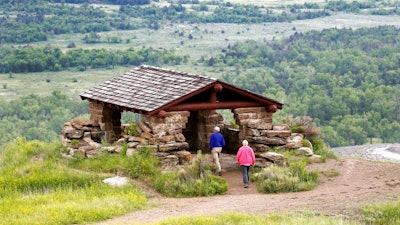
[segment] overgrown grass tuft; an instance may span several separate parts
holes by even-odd
[[[328,148],[322,138],[310,138],[310,142],[311,142],[313,146],[313,150],[314,154],[321,155],[323,159],[323,163],[324,161],[325,163],[326,159],[337,159],[338,157],[333,150]]]
[[[306,170],[306,162],[299,161],[294,163],[293,163],[288,167],[267,167],[256,173],[251,177],[252,181],[256,182],[256,186],[259,192],[264,193],[294,192],[302,191],[311,190],[316,187],[319,183],[319,172],[315,170],[310,172]]]
[[[362,213],[364,216],[365,224],[370,225],[379,225],[396,224],[400,224],[400,202],[395,202],[397,203],[388,203],[375,205],[371,205],[367,206],[362,209]]]
[[[222,194],[226,192],[228,188],[228,184],[224,179],[217,176],[213,175],[211,171],[211,166],[208,157],[201,154],[201,151],[198,151],[197,157],[193,164],[188,167],[182,168],[176,171],[163,174],[159,177],[154,184],[156,190],[168,196],[179,197],[207,196]]]

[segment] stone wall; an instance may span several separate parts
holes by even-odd
[[[240,129],[239,137],[241,140],[246,139],[256,152],[263,152],[267,151],[272,147],[278,146],[282,146],[286,144],[287,138],[291,136],[291,133],[288,124],[273,124],[273,113],[267,111],[262,107],[259,108],[239,108],[233,110],[236,123],[239,125]]]
[[[235,122],[239,125],[239,139],[242,140],[246,139],[251,147],[253,148],[258,159],[257,161],[260,166],[265,166],[270,163],[274,163],[280,165],[285,165],[286,163],[283,155],[271,152],[273,148],[278,149],[299,149],[306,154],[310,156],[313,155],[312,150],[311,142],[306,150],[303,146],[303,135],[294,133],[291,133],[288,124],[273,124],[273,112],[267,112],[264,107],[255,107],[253,108],[238,108],[233,110]]]
[[[162,168],[166,170],[190,164],[192,160],[192,154],[188,151],[190,147],[183,132],[188,124],[201,124],[191,129],[192,134],[196,135],[196,142],[202,150],[208,149],[209,138],[213,131],[214,126],[218,125],[227,140],[236,140],[233,146],[229,146],[232,150],[231,154],[235,154],[242,140],[246,139],[255,152],[258,165],[264,167],[272,163],[285,166],[285,160],[282,155],[271,152],[271,148],[282,149],[296,149],[312,157],[312,146],[303,148],[303,136],[299,134],[291,134],[288,124],[272,124],[272,113],[267,111],[263,108],[239,108],[233,110],[235,120],[240,129],[234,130],[230,124],[225,124],[222,115],[213,110],[195,112],[190,119],[189,111],[173,112],[168,112],[166,118],[160,118],[156,116],[142,115],[141,119],[136,126],[138,137],[131,136],[125,133],[126,125],[120,125],[120,115],[118,111],[114,111],[100,104],[90,103],[91,121],[72,120],[64,124],[62,135],[63,142],[68,148],[67,157],[77,154],[87,157],[93,157],[102,151],[115,152],[121,152],[123,143],[128,144],[127,155],[132,155],[138,148],[145,147],[153,148],[156,156],[160,159]],[[116,140],[115,145],[104,147],[99,144],[104,141],[111,143],[115,143],[108,140]]]
[[[161,168],[167,169],[190,164],[192,160],[192,156],[190,152],[186,151],[189,147],[182,132],[182,130],[187,122],[189,112],[176,112],[170,113],[164,118],[160,118],[152,116],[143,115],[136,128],[140,136],[136,137],[128,135],[123,132],[127,125],[120,127],[120,137],[113,146],[102,147],[100,143],[107,139],[107,131],[102,131],[103,127],[99,124],[107,125],[108,123],[102,123],[104,118],[100,114],[105,114],[106,110],[101,110],[93,117],[95,121],[90,122],[78,120],[72,120],[64,124],[64,128],[62,132],[62,138],[63,142],[68,148],[67,156],[71,156],[77,154],[87,157],[93,157],[97,154],[103,151],[114,152],[120,152],[122,149],[122,144],[126,142],[128,146],[127,153],[128,156],[132,155],[138,148],[145,147],[153,148],[161,161]]]

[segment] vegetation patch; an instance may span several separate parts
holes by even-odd
[[[38,141],[27,141],[23,139],[18,139],[4,146],[0,153],[0,194],[2,203],[0,207],[0,218],[1,224],[77,224],[103,220],[131,211],[147,207],[147,201],[145,195],[132,183],[123,187],[112,187],[100,181],[109,175],[89,171],[71,170],[60,156],[60,148],[63,148],[58,144],[51,144]]]
[[[249,225],[283,225],[281,224],[290,225],[303,225],[316,224],[335,225],[339,224],[348,225],[355,225],[360,224],[354,221],[350,221],[339,217],[330,217],[311,212],[291,212],[293,213],[279,214],[268,214],[265,216],[257,215],[253,215],[238,213],[227,213],[215,216],[205,216],[187,217],[183,217],[172,219],[167,220],[156,224],[159,225],[187,225],[196,224],[219,225],[223,225],[227,224],[232,225],[240,225],[244,224]]]
[[[390,224],[400,224],[400,202],[393,202],[395,203],[376,204],[367,206],[362,209],[362,213],[364,216],[365,224],[383,225]]]
[[[262,193],[294,192],[311,190],[316,187],[319,183],[319,172],[315,170],[310,172],[306,170],[306,162],[301,161],[293,163],[288,167],[269,167],[265,168],[254,174],[251,178],[256,184],[257,190]]]
[[[182,168],[177,170],[173,172],[162,174],[160,178],[156,180],[155,185],[156,190],[163,194],[168,196],[179,197],[207,196],[211,196],[220,194],[224,194],[228,188],[228,184],[223,178],[216,176],[212,174],[212,166],[210,165],[210,161],[206,155],[202,155],[201,151],[198,151],[197,157],[193,164],[188,167]]]

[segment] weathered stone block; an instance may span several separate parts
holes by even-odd
[[[284,139],[277,137],[252,137],[253,142],[260,144],[270,145],[275,146],[285,145],[286,144],[285,139]]]
[[[143,143],[147,142],[146,138],[141,137],[129,136],[128,141],[129,142],[138,142]]]
[[[168,115],[165,119],[164,117],[164,123],[181,123],[181,119],[182,119],[181,115],[178,113],[168,113]]]
[[[246,129],[246,135],[253,136],[260,136],[260,131],[258,129],[250,128],[251,129]]]
[[[105,136],[105,132],[103,131],[93,131],[91,132],[90,133],[90,137],[96,140],[100,140],[101,139]]]
[[[153,138],[153,135],[151,133],[147,132],[142,132],[141,135],[142,138],[148,139]]]
[[[263,107],[254,107],[250,108],[237,108],[232,111],[236,114],[250,113],[259,112],[266,112],[265,108]]]
[[[263,152],[266,152],[270,150],[271,148],[269,146],[261,144],[253,144],[252,146],[255,152],[261,152],[259,153]]]
[[[70,139],[78,139],[83,137],[83,131],[81,130],[77,130],[72,127],[65,127],[62,132],[63,135]]]
[[[281,130],[283,131],[277,130],[265,130],[265,132],[262,132],[266,134],[266,136],[271,137],[280,137],[284,138],[289,137],[291,136],[291,132],[286,130]]]
[[[158,145],[158,151],[163,152],[167,151],[180,150],[185,150],[189,148],[189,144],[186,142],[176,142],[172,143],[162,144]]]
[[[286,166],[287,164],[285,157],[281,154],[273,152],[266,152],[262,153],[257,155],[257,156],[268,160],[279,166]]]
[[[253,120],[249,120],[249,123],[248,121],[247,126],[250,128],[259,129],[268,130],[272,130],[273,127],[272,120],[270,121],[267,119],[255,119]]]
[[[167,134],[172,135],[179,134],[177,133],[182,133],[182,129],[175,129],[171,128],[173,129],[168,129],[167,132]]]
[[[141,143],[137,142],[129,142],[127,143],[128,147],[129,148],[135,148]]]
[[[166,135],[159,138],[159,140],[160,142],[164,143],[168,143],[175,142],[175,136],[173,135]]]
[[[184,165],[190,165],[192,162],[193,157],[191,153],[187,151],[183,150],[185,151],[178,151],[174,153],[178,158],[179,160],[179,164]]]
[[[313,154],[313,153],[312,149],[311,149],[307,147],[299,147],[301,148],[297,148],[296,153],[299,154],[308,156],[312,156]]]
[[[74,128],[79,129],[83,129],[83,128],[88,126],[92,126],[92,124],[88,121],[76,119],[72,119],[71,122],[71,124]]]
[[[177,142],[185,142],[186,140],[185,136],[181,133],[177,133],[176,135],[175,133],[175,138]]]
[[[143,120],[142,120],[137,123],[138,127],[142,130],[141,131],[150,133],[151,131],[151,130],[143,121]]]
[[[167,131],[170,127],[170,124],[156,124],[158,125],[154,125],[150,128],[152,129],[152,133],[158,137],[165,135],[166,135]]]
[[[273,130],[278,131],[289,131],[290,129],[288,125],[289,124],[273,124]]]
[[[290,137],[286,138],[286,143],[284,147],[284,148],[289,149],[298,148],[303,147],[303,135],[299,134],[292,134]]]

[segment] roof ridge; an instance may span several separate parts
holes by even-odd
[[[208,76],[197,74],[185,72],[175,70],[159,67],[147,65],[142,65],[138,68],[141,69],[149,69],[157,71],[168,72],[173,74],[177,74],[186,75],[194,77],[198,77],[212,80],[217,81],[218,79]]]

